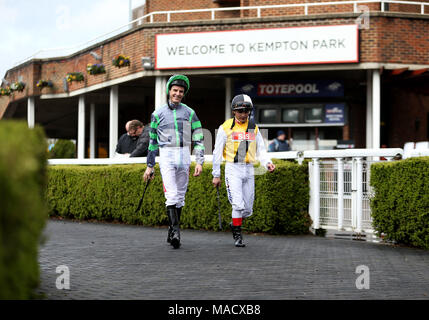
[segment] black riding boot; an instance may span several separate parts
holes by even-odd
[[[170,225],[168,233],[169,235],[167,241],[171,243],[172,246],[176,249],[180,247],[180,229],[179,225],[180,223],[178,211],[175,205],[171,205],[173,206],[167,206],[167,213],[169,220]]]
[[[244,247],[245,245],[243,242],[243,240],[241,232],[241,226],[233,226],[231,223],[231,228],[233,235],[233,236],[235,243],[234,243],[236,247]]]
[[[170,217],[167,212],[169,223],[168,234],[167,241],[168,243],[172,243],[171,242],[173,231],[172,223]],[[179,222],[179,226],[180,225],[180,221],[182,208],[176,208],[178,218]]]

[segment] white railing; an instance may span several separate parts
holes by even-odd
[[[159,11],[152,12],[136,20],[149,18],[150,23],[154,23],[154,16],[165,15],[167,22],[171,22],[171,15],[175,14],[192,13],[200,13],[209,12],[211,15],[211,20],[216,20],[215,13],[217,12],[232,11],[242,11],[257,10],[257,18],[261,18],[261,14],[262,10],[267,9],[297,8],[304,8],[304,15],[308,15],[308,8],[315,7],[337,5],[353,5],[353,13],[359,12],[359,4],[380,3],[381,6],[380,11],[385,12],[385,4],[399,4],[416,5],[420,6],[420,14],[425,14],[425,6],[429,6],[429,3],[422,2],[408,1],[384,0],[353,0],[347,1],[335,1],[307,3],[285,4],[274,5],[254,6],[233,7],[201,9],[181,10]]]
[[[147,157],[135,157],[131,158],[127,157],[115,157],[113,158],[101,158],[87,159],[89,158],[81,159],[48,159],[48,165],[108,165],[129,164],[147,164]],[[212,155],[205,155],[205,162],[212,162]],[[193,154],[190,161],[195,162],[195,157]],[[155,157],[155,163],[159,163],[159,157]]]
[[[371,191],[369,181],[371,164],[378,161],[381,157],[389,161],[402,158],[403,149],[397,148],[385,149],[357,149],[335,150],[305,151],[302,157],[313,159],[309,166],[310,190],[310,199],[309,210],[313,223],[312,228],[316,230],[320,228],[350,231],[357,233],[373,233],[370,205]]]
[[[405,159],[410,157],[414,157],[429,156],[429,141],[422,141],[418,142],[408,142],[404,144],[404,154],[403,158]]]
[[[159,11],[152,12],[136,19],[113,30],[88,41],[73,46],[47,49],[43,49],[30,56],[23,60],[16,62],[13,67],[20,65],[33,59],[37,59],[61,57],[66,57],[99,43],[132,28],[134,24],[141,25],[147,19],[149,23],[153,23],[156,16],[166,16],[166,22],[170,22],[172,15],[187,13],[210,13],[210,19],[215,21],[217,12],[234,11],[242,11],[257,10],[257,19],[263,16],[263,10],[270,9],[293,8],[303,8],[304,15],[308,15],[309,8],[314,7],[337,5],[353,5],[353,13],[361,12],[360,5],[374,3],[380,3],[380,11],[385,12],[385,4],[400,4],[420,6],[420,14],[427,15],[425,8],[429,6],[429,2],[402,1],[390,0],[353,0],[351,1],[341,1],[321,2],[307,3],[287,4],[273,5],[214,8],[183,10]]]
[[[410,151],[407,154],[407,158],[414,157],[418,157],[429,156],[429,149],[417,150],[419,149],[415,149]]]

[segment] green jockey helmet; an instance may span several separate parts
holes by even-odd
[[[185,94],[189,91],[190,85],[189,78],[184,75],[174,75],[169,78],[169,79],[166,86],[167,88],[167,95],[169,95],[169,92],[172,86],[175,85],[180,86],[184,88]]]

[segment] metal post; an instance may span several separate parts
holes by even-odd
[[[77,147],[78,159],[84,159],[85,157],[85,99],[83,95],[81,95],[80,97],[79,95],[78,106],[78,130]]]
[[[319,159],[314,157],[313,162],[313,176],[312,195],[311,193],[313,204],[313,211],[314,217],[313,226],[316,230],[320,228],[320,166]]]
[[[358,157],[360,158],[356,158],[356,182],[357,186],[356,191],[356,203],[357,223],[356,232],[359,233],[363,232],[362,231],[362,220],[363,212],[362,208],[363,194],[362,180],[363,168],[362,158]]]
[[[231,109],[232,91],[231,85],[232,83],[231,78],[227,77],[226,79],[225,77],[225,120],[229,119],[231,116]]]
[[[352,168],[351,177],[351,226],[353,230],[356,229],[357,225],[357,205],[356,207],[357,199],[357,174],[356,176],[357,168],[356,161],[353,157],[351,164],[351,170]]]
[[[319,140],[320,142],[319,135],[319,128],[317,127],[315,127],[315,150],[319,150]]]
[[[96,141],[95,132],[96,134],[95,125],[95,104],[91,102],[90,107],[90,152],[90,158],[93,159],[95,158]]]
[[[111,87],[110,92],[110,103],[109,126],[109,157],[112,158],[114,157],[118,138],[118,113],[119,105],[118,86],[116,85]]]
[[[338,174],[337,181],[337,188],[338,198],[337,196],[338,201],[337,205],[338,229],[341,230],[343,229],[344,211],[344,163],[342,158],[337,158],[338,165],[338,169],[337,174]]]
[[[33,97],[29,97],[27,101],[27,117],[28,127],[30,128],[34,128],[35,124],[35,98]]]

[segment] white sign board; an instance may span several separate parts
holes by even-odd
[[[358,25],[337,25],[335,26],[321,26],[244,30],[183,33],[175,34],[156,34],[156,69],[208,68],[225,67],[275,65],[310,64],[339,63],[359,63],[359,50]]]

